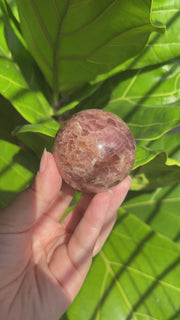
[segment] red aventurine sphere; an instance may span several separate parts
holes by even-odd
[[[66,183],[75,189],[88,193],[97,193],[108,189],[115,185],[124,179],[130,172],[134,163],[136,150],[135,143],[132,133],[122,119],[111,113],[103,110],[95,109],[84,110],[73,115],[67,122],[58,132],[55,139],[53,153],[60,174]]]

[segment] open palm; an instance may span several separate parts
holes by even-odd
[[[130,186],[130,179],[127,178],[117,186],[112,188],[112,192],[104,192],[93,196],[85,194],[82,195],[77,206],[59,223],[60,219],[73,199],[73,190],[64,184],[59,174],[52,154],[45,151],[41,160],[40,169],[32,186],[20,194],[10,206],[0,213],[0,310],[2,320],[19,320],[23,319],[30,320],[58,320],[70,305],[81,287],[91,265],[93,256],[99,252],[108,236],[115,222],[117,209],[125,198]]]

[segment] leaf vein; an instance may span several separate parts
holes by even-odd
[[[18,103],[18,107],[15,106],[18,111],[20,107],[22,111],[24,109],[32,111],[33,113],[33,114],[38,115],[42,118],[43,115],[44,117],[44,113],[39,111],[39,110],[36,109],[36,111],[31,105],[25,104],[25,102],[22,103],[24,104]],[[32,115],[32,113],[30,114]]]
[[[136,243],[139,243],[140,239],[130,236],[123,234],[114,230],[113,229],[113,234],[120,238],[123,238],[128,239]],[[177,250],[163,249],[165,248],[157,245],[155,245],[148,243],[146,243],[146,246],[152,248],[157,249],[168,252],[172,254],[172,253],[176,253],[177,255]],[[165,238],[166,240],[166,237],[162,235],[161,234],[161,238]],[[178,249],[178,253],[179,253],[179,249],[177,248]],[[168,239],[170,241],[173,243],[172,241]]]
[[[167,47],[172,46],[179,46],[180,44],[179,42],[171,42],[169,43],[155,43],[151,44],[151,43],[145,45],[145,47],[162,47],[169,46]]]
[[[120,292],[127,306],[131,312],[133,315],[134,313],[134,320],[138,320],[133,310],[129,300],[128,299],[128,298],[125,293],[125,292],[117,279],[115,274],[109,263],[108,259],[107,258],[103,252],[100,253],[100,254],[105,263],[107,268],[109,272],[113,278],[116,284],[118,289]]]
[[[137,78],[141,71],[140,68],[132,79],[122,95],[121,99],[124,99],[127,95],[131,88],[134,84]]]
[[[24,171],[23,173],[15,166],[14,166],[16,163],[12,161],[11,164],[11,168],[12,170],[17,172],[19,175],[19,176],[23,177],[23,180],[25,180],[24,177]],[[9,165],[9,163],[4,157],[3,158],[1,154],[0,157],[0,158],[4,163]]]
[[[115,262],[111,261],[108,260],[110,265],[121,266],[127,269],[128,270],[132,271],[137,274],[141,275],[142,277],[147,278],[154,281],[159,283],[162,284],[162,285],[172,289],[176,291],[180,292],[180,288],[173,285],[169,283],[159,279],[146,273],[134,268],[134,267],[129,266],[119,262]]]
[[[5,76],[1,74],[0,73],[0,78],[4,79],[11,83],[17,87],[25,89],[28,89],[26,87],[19,83],[12,80],[12,79]]]
[[[107,280],[107,279],[109,272],[107,269],[101,286],[100,298],[99,301],[101,302],[103,295],[105,291],[105,287]],[[101,303],[98,304],[97,316],[97,320],[100,320],[100,315]]]
[[[60,20],[60,16],[58,10],[55,0],[53,0],[54,10],[55,8],[56,15],[58,19],[59,20]]]
[[[164,9],[162,10],[152,10],[152,13],[161,13],[168,12],[166,13],[175,12],[180,12],[180,9]]]
[[[63,23],[64,20],[68,12],[68,11],[70,4],[70,0],[68,0],[67,5],[65,9],[62,17],[60,21],[59,19],[59,22],[56,39],[53,48],[53,87],[55,98],[56,99],[57,99],[59,88],[59,79],[58,75],[59,70],[58,65],[59,61],[58,52],[60,44],[60,42],[59,40],[61,35],[61,31]]]
[[[153,317],[148,315],[149,314],[146,314],[138,312],[135,311],[136,315],[140,315],[141,316],[149,318],[147,319],[150,320],[151,317],[151,320],[160,320],[160,319],[154,318],[154,315]]]
[[[82,61],[86,60],[90,58],[94,55],[99,51],[106,47],[106,46],[117,38],[126,34],[130,33],[135,30],[142,29],[140,28],[151,26],[150,22],[149,24],[143,25],[136,27],[134,27],[123,32],[121,32],[105,43],[104,44],[97,48],[92,52],[88,55],[83,57],[73,56],[59,56],[59,59],[64,60],[73,60]]]
[[[46,106],[41,97],[41,94],[36,92],[35,95],[39,103],[42,107],[46,114],[49,116],[53,114],[52,110],[49,110]]]
[[[75,7],[80,5],[86,2],[87,1],[89,0],[83,0],[77,3],[71,4],[70,7]]]
[[[179,118],[175,119],[173,119],[169,121],[165,121],[161,123],[162,122],[144,124],[130,123],[129,121],[128,125],[135,127],[141,127],[139,128],[146,127],[159,126],[170,123],[175,123],[173,122],[179,121]]]
[[[176,89],[172,91],[171,92],[155,94],[150,95],[134,96],[128,96],[127,98],[122,95],[121,97],[114,99],[110,100],[109,103],[112,103],[123,100],[132,101],[132,103],[137,103],[131,100],[135,99],[138,100],[148,98],[156,98],[160,97],[176,95],[176,94],[180,93],[180,89]],[[177,84],[178,78],[176,78],[175,82],[175,86],[177,86]],[[146,107],[148,107],[147,104]]]
[[[159,199],[161,200],[157,199],[159,200],[152,199],[145,201],[137,203],[131,204],[127,204],[123,205],[123,208],[128,209],[128,208],[139,207],[151,204],[156,204],[157,202],[164,203],[176,202],[180,202],[180,198],[172,198],[168,199]]]
[[[4,48],[1,46],[0,45],[0,50],[3,52],[1,53],[5,55],[5,57],[10,58],[11,58],[11,56],[10,52],[6,52]]]
[[[77,34],[82,31],[84,30],[98,21],[114,6],[118,0],[114,0],[107,8],[98,15],[95,19],[91,21],[87,24],[76,30],[72,32],[63,33],[62,36],[62,37],[71,36]]]
[[[33,0],[29,0],[31,4],[32,8],[37,19],[39,24],[40,25],[43,32],[50,46],[52,47],[53,45],[49,35],[46,29],[46,28],[42,22],[42,21],[38,13],[34,4]]]

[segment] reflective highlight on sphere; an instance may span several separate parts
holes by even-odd
[[[134,163],[136,150],[135,146],[135,142],[131,132],[126,124],[117,116],[107,111],[96,109],[89,109],[75,114],[68,120],[64,127],[59,130],[55,138],[53,154],[59,171],[65,182],[75,189],[90,193],[97,193],[108,189],[123,180],[130,172]]]

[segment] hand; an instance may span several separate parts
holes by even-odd
[[[91,265],[93,256],[99,252],[108,236],[115,222],[117,209],[123,201],[130,187],[130,177],[127,178],[117,186],[112,188],[112,192],[105,192],[94,195],[83,194],[77,205],[60,223],[58,222],[73,199],[73,190],[66,185],[62,185],[62,180],[59,174],[52,154],[44,151],[40,165],[40,169],[31,187],[20,194],[10,206],[0,213],[0,310],[2,320],[19,320],[23,319],[30,320],[58,320],[70,305],[80,289]]]

